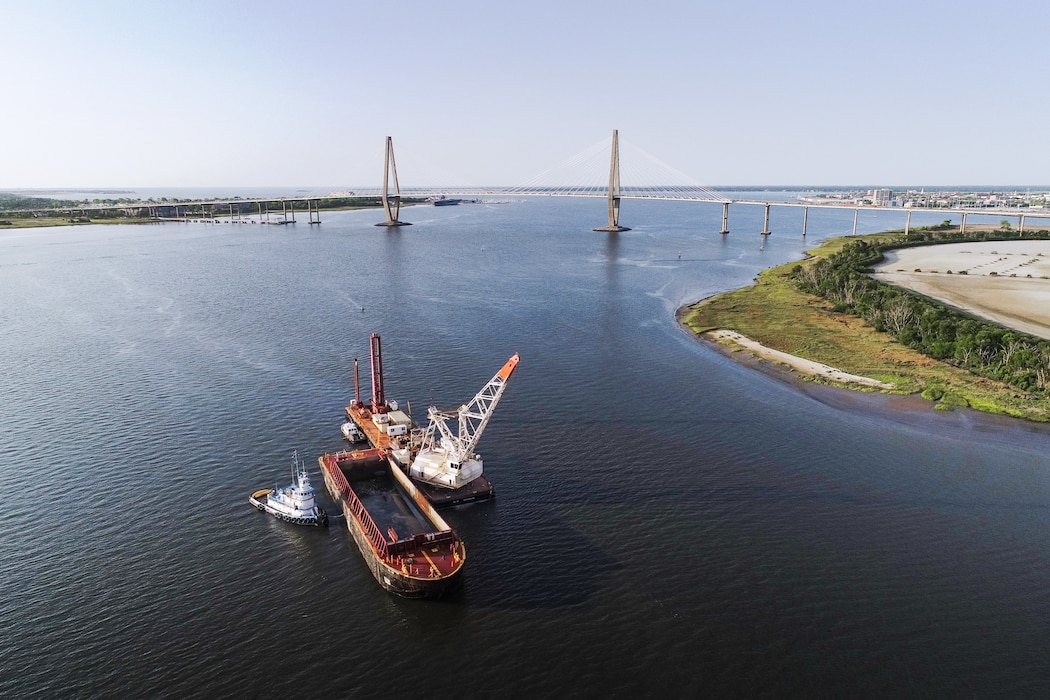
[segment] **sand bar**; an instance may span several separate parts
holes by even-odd
[[[847,373],[835,368],[767,347],[735,331],[720,329],[707,332],[708,337],[717,340],[728,340],[744,348],[757,357],[789,366],[803,374],[822,377],[840,383],[853,383],[883,389],[892,389],[895,385],[870,378]]]
[[[1050,339],[1050,240],[940,244],[887,251],[884,261],[875,267],[875,279],[909,289],[990,321],[1040,337]]]

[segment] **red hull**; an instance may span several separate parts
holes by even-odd
[[[459,584],[466,555],[464,545],[411,482],[383,456],[383,450],[375,449],[322,455],[319,462],[328,492],[340,505],[346,517],[347,526],[373,576],[383,588],[400,596],[412,598],[438,598]],[[359,478],[368,479],[378,475],[389,475],[393,497],[403,499],[403,505],[413,507],[420,515],[418,522],[427,530],[400,537],[390,528],[384,531],[385,523],[376,523],[350,482]]]

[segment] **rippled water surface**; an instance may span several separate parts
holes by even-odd
[[[737,363],[680,331],[672,315],[680,304],[745,284],[767,266],[799,258],[823,236],[851,231],[852,212],[810,212],[808,242],[800,237],[801,210],[774,210],[773,237],[761,238],[761,209],[733,208],[730,236],[720,238],[721,208],[693,203],[624,202],[623,221],[635,229],[615,236],[589,230],[604,223],[604,202],[554,200],[402,209],[405,229],[375,228],[376,211],[325,213],[322,226],[155,225],[0,231],[0,542],[0,695],[11,697],[375,696],[406,692],[421,696],[794,695],[1046,695],[1050,609],[1050,433],[1040,427],[964,412],[941,414],[913,401],[792,385]],[[372,331],[382,334],[388,394],[423,415],[428,404],[457,405],[470,399],[515,351],[523,358],[479,446],[499,498],[446,513],[469,549],[464,590],[450,601],[424,602],[395,599],[372,580],[341,520],[324,530],[291,526],[258,513],[246,503],[251,490],[287,481],[292,450],[308,458],[338,447],[341,411],[353,392],[352,359],[366,360]],[[904,224],[886,215],[865,214],[861,231]]]

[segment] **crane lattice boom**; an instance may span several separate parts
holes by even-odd
[[[431,406],[428,410],[428,417],[430,421],[423,444],[423,448],[432,447],[435,429],[440,435],[440,443],[450,462],[461,463],[472,455],[516,365],[519,361],[519,357],[516,353],[505,364],[468,404],[463,405],[456,412],[444,411]],[[458,433],[453,433],[447,422],[458,416]]]
[[[519,361],[519,356],[515,353],[469,403],[463,405],[457,410],[441,410],[435,407],[428,408],[429,423],[424,433],[417,456],[410,469],[412,476],[449,488],[457,488],[482,473],[481,460],[474,451],[511,375]],[[456,432],[449,424],[458,419]]]

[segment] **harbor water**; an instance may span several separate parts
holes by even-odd
[[[624,200],[620,235],[592,232],[606,221],[604,200],[542,199],[401,209],[408,228],[376,228],[380,211],[323,212],[321,226],[188,225],[98,226],[0,231],[0,543],[0,697],[389,697],[398,692],[426,697],[969,696],[1045,696],[1050,688],[1050,430],[968,411],[936,412],[920,400],[807,386],[742,364],[680,330],[673,315],[680,305],[749,283],[763,268],[797,259],[826,236],[851,233],[853,211],[810,210],[805,240],[800,209],[773,209],[772,236],[762,237],[762,208],[735,205],[724,237],[719,204]],[[328,529],[296,527],[259,513],[247,503],[251,491],[290,482],[289,457],[297,449],[320,485],[316,456],[340,448],[343,408],[354,394],[353,359],[366,379],[370,332],[382,335],[387,394],[422,423],[428,406],[453,407],[469,401],[515,351],[522,359],[478,447],[497,498],[443,513],[468,547],[463,590],[436,603],[397,599],[374,582],[339,516]],[[903,212],[862,214],[860,232],[904,226]]]

